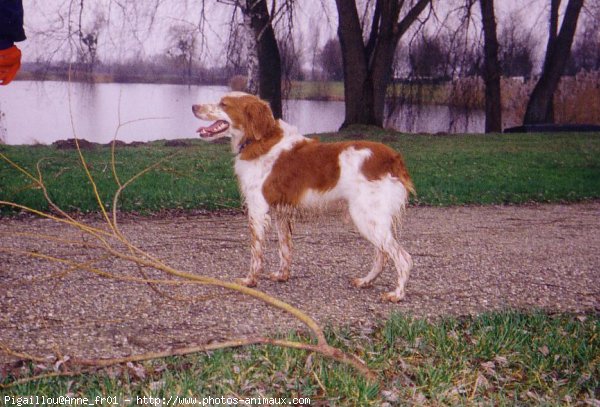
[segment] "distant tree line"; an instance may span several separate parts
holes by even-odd
[[[88,66],[66,62],[26,62],[22,64],[21,79],[46,80],[66,80],[70,79],[74,81],[93,82],[142,83],[198,84],[203,85],[227,85],[230,79],[236,75],[245,74],[245,71],[228,66],[206,67],[197,62],[187,65],[183,65],[167,57],[161,57],[144,60],[139,59],[108,63],[96,62],[92,70],[87,70]]]

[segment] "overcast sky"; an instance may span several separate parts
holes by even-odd
[[[122,0],[118,2],[113,0],[85,0],[85,7],[80,19],[85,32],[91,30],[94,25],[101,26],[98,49],[99,59],[104,61],[151,57],[155,55],[164,54],[169,46],[172,27],[180,26],[192,29],[199,26],[202,0]],[[76,33],[80,18],[79,0],[24,0],[26,30],[29,38],[22,46],[25,61],[74,58],[77,37],[73,34],[69,40],[68,32]],[[297,46],[306,51],[312,49],[317,36],[320,47],[336,33],[337,23],[334,0],[298,0],[295,12],[294,28]],[[207,65],[220,64],[224,62],[225,49],[231,20],[232,7],[212,0],[205,0],[206,25],[202,28],[206,39],[200,58]],[[520,19],[541,46],[545,43],[549,0],[496,0],[496,11],[500,28],[507,19]],[[434,0],[441,19],[457,0]],[[600,2],[600,0],[587,0],[588,4]],[[474,11],[478,14],[479,8],[475,6]]]

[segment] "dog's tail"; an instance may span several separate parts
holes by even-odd
[[[409,193],[416,197],[417,195],[413,182],[404,163],[404,161],[401,155],[397,155],[393,168],[393,173],[402,183],[406,189]]]
[[[403,185],[409,194],[416,196],[416,191],[412,180],[405,165],[402,155],[388,146],[378,143],[372,143],[366,142],[362,144],[356,142],[353,146],[360,148],[369,148],[373,154],[363,163],[362,170],[367,179],[371,180],[382,179],[387,173],[398,179]]]

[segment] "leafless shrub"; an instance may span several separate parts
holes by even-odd
[[[501,82],[502,94],[503,128],[517,126],[521,124],[525,113],[528,98],[535,84],[533,80],[526,81],[519,78],[502,78]]]
[[[566,76],[562,78],[554,98],[555,108],[555,118],[557,124],[574,124],[578,123],[595,124],[600,123],[600,76],[600,71],[593,72],[582,72],[574,76]],[[501,78],[502,92],[503,128],[510,127],[522,124],[529,96],[535,84],[535,80],[525,80],[521,78]],[[478,78],[462,78],[446,86],[446,104],[467,109],[483,109],[483,82]],[[443,104],[443,100],[441,96],[437,99]]]
[[[558,123],[575,123],[600,124],[600,71],[588,72],[583,71],[572,77],[563,77],[555,95],[555,117]]]

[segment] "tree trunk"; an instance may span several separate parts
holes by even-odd
[[[552,5],[550,23],[550,31],[548,45],[542,73],[530,97],[527,107],[524,119],[524,124],[554,123],[553,110],[553,98],[570,55],[573,40],[577,25],[578,19],[584,0],[569,0],[560,30],[557,36],[552,34],[556,32],[558,24],[558,6],[561,1],[553,0]]]
[[[397,0],[390,1],[382,1],[378,4],[380,16],[378,18],[379,24],[379,28],[375,46],[370,56],[372,77],[374,86],[374,115],[378,126],[383,126],[387,91],[392,75],[392,69],[395,50],[401,36],[398,31],[397,23],[401,6]],[[367,51],[370,51],[370,44],[367,42]],[[369,42],[373,42],[372,35]]]
[[[362,37],[362,31],[355,2],[344,0],[336,0],[339,18],[338,34],[340,42],[343,62],[345,109],[345,119],[341,127],[344,128],[352,124],[358,124],[377,125],[374,114],[373,89],[373,83],[369,73],[368,64]]]
[[[251,25],[257,44],[257,49],[259,68],[259,96],[263,99],[269,102],[275,118],[282,118],[281,81],[281,60],[278,46],[270,18],[266,0],[247,0],[247,11],[250,15]]]
[[[401,21],[397,21],[404,1],[390,0],[376,0],[369,37],[365,45],[363,38],[363,33],[355,1],[345,0],[336,0],[339,21],[338,34],[341,45],[344,69],[345,119],[342,128],[355,124],[375,125],[379,127],[383,127],[386,95],[392,72],[392,64],[396,47],[401,37],[432,0],[418,0],[412,8]]]
[[[258,48],[251,22],[250,14],[244,14],[243,18],[244,22],[244,45],[247,56],[247,81],[245,91],[254,95],[259,95],[259,67]]]
[[[485,133],[502,132],[501,84],[501,77],[500,66],[498,60],[498,45],[495,15],[494,10],[494,0],[480,0],[481,11],[483,24],[484,38],[484,70],[485,92]]]

